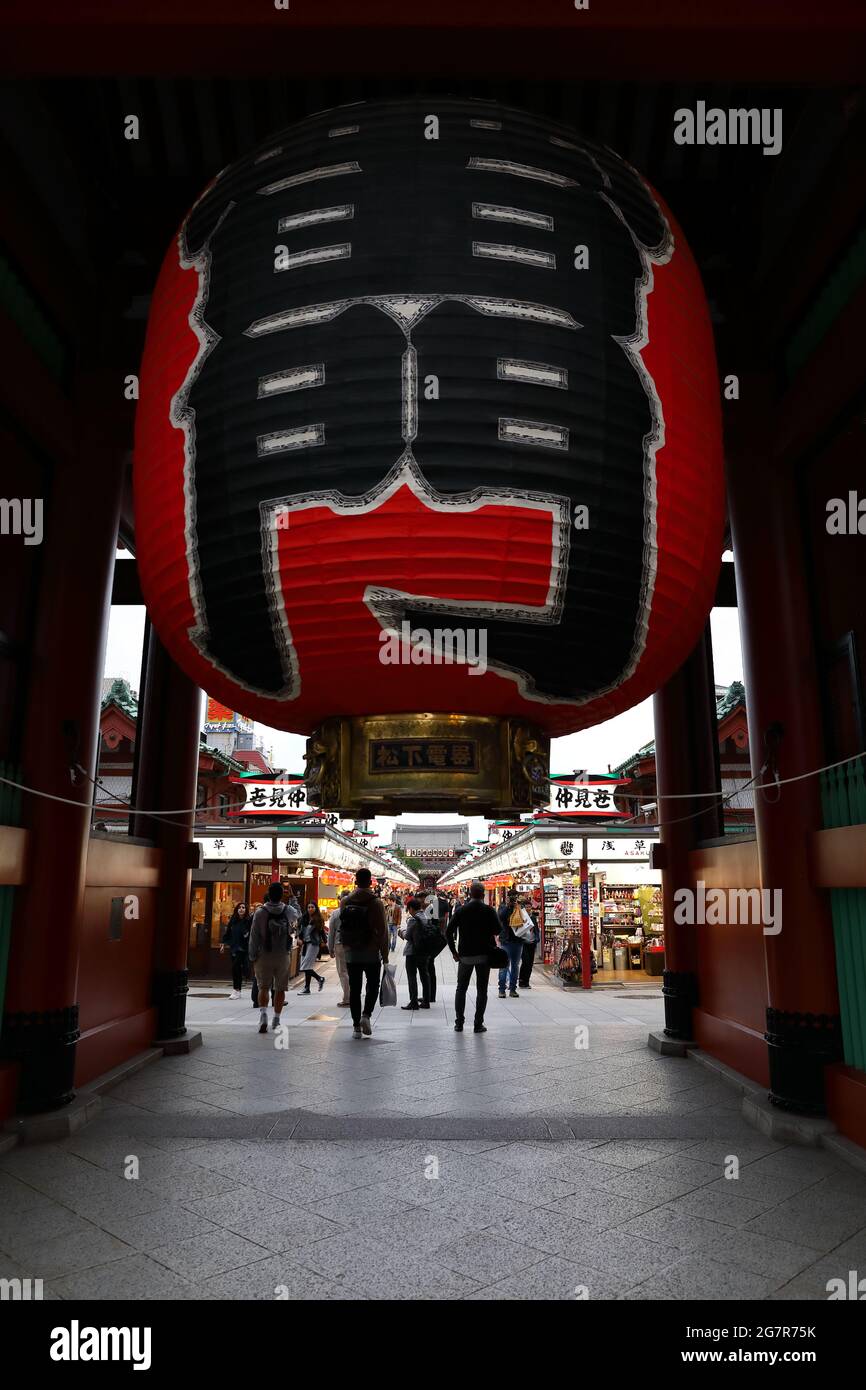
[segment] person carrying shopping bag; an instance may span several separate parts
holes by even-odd
[[[530,980],[534,962],[537,946],[540,939],[540,932],[536,918],[531,909],[527,900],[524,898],[520,900],[520,905],[523,916],[523,925],[517,929],[517,934],[522,943],[522,952],[519,976],[519,989],[531,989]]]
[[[512,888],[509,892],[505,903],[499,908],[498,915],[500,927],[500,944],[508,956],[508,964],[499,970],[499,999],[506,998],[506,984],[511,998],[520,998],[517,989],[519,968],[521,963],[523,942],[516,932],[524,925],[522,910],[519,905],[516,890]]]

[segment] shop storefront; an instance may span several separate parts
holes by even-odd
[[[488,902],[498,907],[513,886],[527,900],[542,930],[537,960],[552,971],[573,967],[580,948],[584,904],[588,913],[591,944],[597,969],[594,978],[597,983],[650,981],[659,977],[664,967],[664,936],[661,903],[660,871],[650,868],[650,851],[656,832],[644,830],[639,837],[612,829],[602,836],[596,828],[581,825],[578,831],[558,825],[530,825],[506,843],[497,844],[442,879],[442,887],[464,887],[469,878],[478,877],[486,884]]]
[[[219,952],[225,928],[237,905],[245,902],[251,914],[263,900],[271,883],[275,880],[292,889],[302,909],[311,902],[317,903],[326,922],[338,903],[340,893],[353,885],[355,870],[363,865],[370,868],[374,882],[385,893],[397,887],[404,891],[418,883],[409,869],[396,870],[393,865],[362,847],[348,835],[321,825],[302,827],[292,825],[288,830],[229,831],[197,837],[203,863],[193,873],[190,907],[188,967],[192,978],[230,978],[231,966],[228,954]],[[298,946],[293,951],[292,972],[297,970]]]

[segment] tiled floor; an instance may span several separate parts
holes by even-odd
[[[190,998],[187,1018],[206,1038],[202,1050],[153,1064],[111,1093],[98,1120],[62,1144],[18,1148],[0,1156],[0,1277],[43,1278],[46,1297],[64,1299],[619,1299],[826,1299],[827,1280],[866,1268],[866,1178],[822,1151],[779,1146],[743,1123],[734,1094],[693,1061],[659,1057],[646,1049],[647,1031],[662,1021],[661,998],[618,991],[567,992],[541,978],[518,1000],[489,999],[487,1035],[452,1032],[454,967],[439,957],[439,1002],[428,1012],[380,1011],[370,1040],[355,1041],[328,962],[323,993],[289,998],[282,1035],[260,1036],[249,999]],[[398,965],[399,1004],[406,1001],[402,962]]]

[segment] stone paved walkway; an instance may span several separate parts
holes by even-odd
[[[205,1035],[204,1048],[150,1065],[111,1093],[98,1120],[64,1143],[17,1148],[0,1156],[0,1277],[44,1278],[46,1297],[62,1299],[572,1299],[585,1293],[596,1299],[826,1299],[826,1280],[866,1268],[866,1178],[823,1151],[781,1146],[743,1123],[735,1095],[695,1061],[660,1057],[646,1049],[647,1031],[662,1021],[661,999],[608,991],[568,992],[542,979],[518,1001],[489,999],[487,1035],[453,1033],[454,966],[439,959],[439,1001],[429,1013],[378,1012],[373,1039],[354,1041],[330,963],[323,993],[289,998],[283,1037],[257,1034],[258,1015],[245,999],[190,998],[188,1020]],[[739,1178],[725,1177],[732,1155],[739,1163]],[[399,962],[400,1004],[407,997]]]

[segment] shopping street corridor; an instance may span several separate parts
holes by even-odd
[[[327,985],[307,998],[290,989],[282,1034],[259,1035],[248,989],[238,1002],[217,986],[192,987],[186,1020],[205,1040],[192,1054],[155,1060],[104,1096],[98,1117],[65,1141],[17,1147],[0,1154],[0,1278],[42,1278],[47,1299],[826,1299],[828,1280],[866,1266],[866,1177],[824,1150],[782,1145],[745,1123],[736,1092],[696,1061],[660,1056],[646,1047],[648,1032],[663,1022],[659,990],[566,990],[536,969],[532,991],[502,1002],[492,989],[485,1035],[472,1034],[470,990],[467,1032],[453,1033],[454,965],[438,958],[438,1000],[429,1011],[378,1010],[372,1038],[355,1041],[330,960],[322,963]],[[398,959],[398,1006],[408,1001],[403,963]]]

